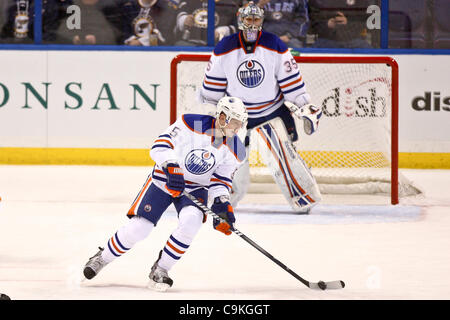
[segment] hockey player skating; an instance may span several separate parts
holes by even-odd
[[[156,164],[127,214],[130,219],[128,223],[122,226],[107,242],[105,248],[101,248],[85,265],[83,273],[87,279],[91,279],[97,275],[103,267],[128,251],[139,241],[145,239],[156,225],[162,215],[172,202],[177,211],[179,220],[178,227],[172,232],[151,269],[149,276],[149,287],[159,291],[165,291],[174,283],[167,273],[188,249],[201,226],[206,220],[206,216],[192,201],[182,194],[185,190],[206,204],[209,197],[212,201],[211,210],[227,222],[213,219],[213,227],[229,236],[235,220],[229,192],[231,188],[232,176],[238,166],[245,158],[245,148],[236,134],[247,122],[247,113],[241,99],[232,97],[223,97],[217,104],[216,118],[208,115],[186,114],[182,116],[155,140],[149,154]]]
[[[305,132],[309,135],[316,131],[322,113],[321,109],[311,104],[311,99],[305,88],[305,84],[297,64],[287,47],[276,35],[262,30],[264,11],[252,2],[239,9],[238,16],[239,32],[224,38],[216,46],[206,68],[203,85],[199,91],[200,103],[212,105],[225,95],[242,98],[248,113],[247,136],[244,142],[248,150],[250,131],[255,128],[269,150],[267,164],[286,198],[296,212],[307,212],[322,199],[318,186],[309,169],[292,144],[299,139],[293,115],[303,120]],[[246,193],[250,182],[249,178],[248,151],[247,159],[239,168],[233,179],[231,203],[236,206]]]

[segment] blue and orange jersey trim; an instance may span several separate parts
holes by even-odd
[[[216,46],[213,52],[214,56],[219,56],[227,54],[233,51],[241,48],[247,53],[244,43],[243,38],[242,31],[223,38]],[[276,53],[282,54],[288,51],[288,47],[279,37],[272,33],[263,30],[259,32],[255,47],[258,46],[268,50],[278,52]]]
[[[239,37],[240,32],[225,37],[220,41],[219,41],[214,49],[213,54],[216,56],[218,56],[226,54],[230,52],[242,48],[241,43]]]
[[[223,186],[227,188],[229,192],[232,188],[232,181],[230,178],[224,177],[215,173],[213,173],[213,177],[211,177],[209,187],[218,186]]]
[[[276,53],[282,54],[288,51],[288,47],[287,46],[279,37],[272,33],[264,31],[261,31],[261,34],[257,41],[257,46],[264,48],[268,50],[278,52]]]
[[[192,131],[196,133],[201,134],[213,135],[213,131],[215,123],[215,118],[211,116],[207,115],[191,114],[185,114],[183,115],[182,116],[182,120],[186,127],[190,129]]]

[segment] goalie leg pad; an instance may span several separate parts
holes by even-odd
[[[250,183],[250,176],[248,156],[248,149],[247,151],[247,157],[245,161],[239,166],[234,175],[232,181],[232,188],[230,198],[230,202],[233,207],[236,207],[239,201],[244,197],[248,190]]]
[[[264,161],[270,170],[276,182],[293,209],[297,212],[307,212],[315,205],[321,201],[321,196],[318,186],[307,165],[295,149],[289,138],[284,126],[280,119],[274,119],[268,123],[264,124],[257,128],[257,132],[263,140],[267,150],[261,150],[261,155]]]

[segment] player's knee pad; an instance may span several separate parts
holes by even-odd
[[[120,240],[125,247],[130,248],[136,244],[137,242],[141,241],[147,237],[153,229],[154,225],[151,221],[139,216],[134,216],[136,217],[131,218],[129,222],[123,226],[118,230],[117,235]]]
[[[187,206],[180,210],[179,217],[179,224],[177,228],[173,234],[178,239],[184,243],[190,244],[200,229],[203,223],[203,213],[197,208],[193,206]]]

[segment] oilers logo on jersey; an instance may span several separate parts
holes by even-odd
[[[186,169],[191,173],[197,175],[201,175],[209,171],[215,164],[215,159],[214,154],[204,149],[194,149],[186,155],[185,162]]]
[[[262,65],[258,61],[254,60],[246,60],[238,67],[237,72],[237,77],[240,83],[244,86],[248,88],[252,88],[256,87],[260,85],[264,79],[265,75],[265,71]]]

